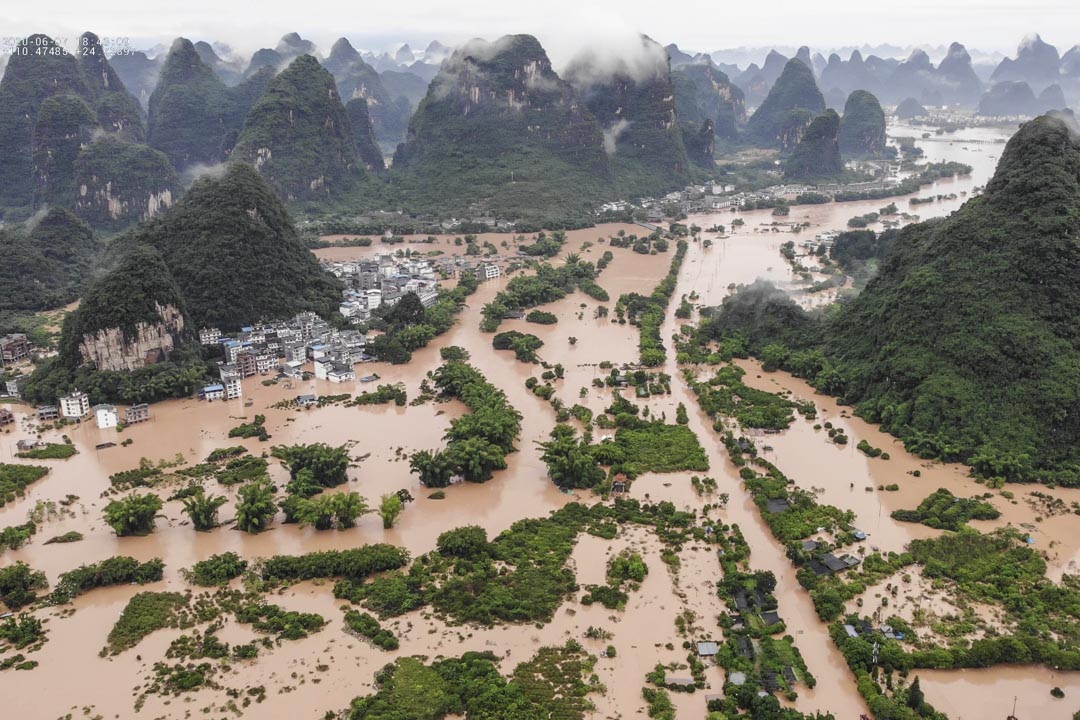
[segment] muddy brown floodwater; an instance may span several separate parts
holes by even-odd
[[[542,370],[491,349],[491,335],[479,331],[479,309],[506,285],[501,278],[481,285],[457,325],[402,367],[373,363],[357,374],[379,373],[382,383],[404,382],[412,399],[425,375],[440,365],[439,348],[456,344],[470,350],[472,363],[524,414],[521,437],[507,468],[486,484],[453,486],[442,501],[432,500],[408,470],[407,454],[440,446],[449,421],[465,409],[455,402],[414,406],[325,407],[308,411],[273,409],[272,404],[305,392],[325,395],[374,389],[369,385],[336,385],[314,380],[263,386],[256,377],[245,381],[245,401],[205,403],[189,399],[154,404],[151,421],[123,431],[97,429],[92,421],[65,430],[80,452],[67,461],[38,461],[53,469],[21,498],[0,508],[0,527],[21,523],[36,504],[78,495],[71,512],[49,518],[30,544],[1,556],[4,565],[22,559],[55,581],[63,571],[119,554],[165,560],[165,579],[146,588],[118,587],[92,591],[74,601],[74,613],[45,609],[50,641],[31,657],[41,663],[35,670],[0,672],[5,717],[51,719],[67,714],[132,718],[135,692],[179,630],[156,631],[127,653],[106,660],[97,655],[120,611],[137,590],[186,589],[180,570],[209,555],[231,550],[252,558],[389,541],[418,555],[432,548],[440,532],[466,524],[479,524],[493,536],[521,518],[542,516],[575,498],[558,492],[548,479],[535,442],[545,439],[555,423],[554,410],[526,389],[523,382]],[[270,598],[287,608],[321,613],[330,624],[310,638],[286,643],[252,662],[237,662],[221,682],[230,687],[267,686],[268,701],[243,710],[247,718],[317,717],[371,691],[373,673],[395,657],[455,655],[468,650],[489,650],[504,657],[507,671],[542,647],[577,637],[592,653],[614,644],[618,659],[600,659],[595,670],[608,692],[594,697],[596,718],[625,718],[643,711],[643,676],[657,664],[684,661],[674,617],[691,609],[704,633],[721,637],[715,617],[725,610],[714,592],[721,570],[709,546],[689,543],[674,574],[660,561],[660,543],[646,529],[629,528],[610,543],[584,534],[571,558],[581,584],[602,581],[607,558],[629,546],[642,553],[651,570],[622,613],[567,601],[546,626],[452,627],[422,611],[387,622],[402,641],[398,651],[386,654],[345,633],[330,583],[301,583]],[[208,533],[194,533],[175,502],[167,502],[152,536],[117,539],[100,518],[110,474],[137,466],[140,459],[201,461],[212,449],[238,443],[227,438],[228,429],[257,413],[266,415],[271,441],[239,440],[255,454],[274,444],[351,442],[355,463],[347,486],[376,503],[381,495],[407,487],[416,498],[392,530],[384,530],[376,515],[365,516],[352,531],[320,532],[279,523],[257,536],[222,528]],[[817,490],[822,501],[854,511],[871,544],[890,551],[936,531],[890,520],[891,510],[913,506],[939,486],[964,496],[985,492],[960,466],[928,463],[910,455],[894,440],[795,378],[745,363],[749,384],[814,400],[820,412],[816,422],[800,419],[785,433],[768,436],[766,455],[804,488]],[[720,519],[739,525],[752,550],[751,567],[775,572],[780,613],[818,683],[816,691],[800,686],[795,708],[830,711],[840,720],[868,712],[843,661],[779,545],[766,528],[669,353],[672,395],[645,401],[652,413],[672,418],[680,401],[689,409],[690,425],[708,452],[711,475],[731,498]],[[679,325],[673,314],[680,295],[698,292],[701,304],[716,305],[738,284],[765,277],[796,293],[801,303],[814,304],[778,251],[782,242],[845,227],[848,218],[876,210],[891,200],[795,207],[787,220],[811,223],[801,236],[772,231],[769,210],[740,213],[746,224],[724,236],[705,232],[713,247],[691,242],[661,336],[669,339]],[[601,361],[633,362],[637,355],[637,328],[593,317],[599,303],[577,292],[544,308],[559,315],[551,327],[507,320],[500,329],[525,329],[545,340],[540,356],[567,369],[556,395],[569,406],[580,402],[600,412],[610,396],[591,387]],[[928,699],[952,717],[1003,717],[1015,694],[1021,719],[1071,717],[1080,676],[1031,667],[986,670],[919,673]],[[1003,518],[977,526],[1028,525],[1055,578],[1078,570],[1080,543],[1076,515],[1041,517],[1026,488],[1011,488],[1017,499],[992,498]],[[930,160],[956,159],[973,165],[974,174],[922,189],[920,196],[956,193],[959,197],[914,207],[923,218],[951,212],[990,177],[1002,145],[920,142]],[[668,270],[671,252],[651,257],[612,247],[614,259],[598,280],[614,301],[625,292],[649,293]],[[695,494],[687,473],[642,475],[632,486],[631,495],[696,509],[710,500]],[[202,690],[168,700],[153,695],[140,714],[145,717],[181,718],[227,701],[222,691]],[[597,241],[619,231],[647,232],[634,225],[609,225],[569,232],[566,248],[594,261],[609,247]],[[462,253],[447,235],[434,244],[324,248],[315,254],[327,259],[353,259],[402,248]],[[27,406],[13,406],[19,422],[0,435],[0,462],[15,462],[15,442],[31,435]],[[704,693],[672,694],[680,718],[704,718]],[[841,449],[812,426],[827,420],[844,428],[852,442]],[[891,460],[869,459],[854,448],[861,438],[890,452]],[[252,632],[229,621],[220,634],[227,642],[247,642]],[[86,535],[81,543],[44,545],[45,539],[73,529]],[[732,212],[690,218],[701,227],[731,223]],[[1000,130],[962,130],[963,139],[1006,137]],[[724,670],[710,666],[706,674],[714,693],[723,685]],[[589,625],[607,629],[611,640],[583,640]],[[503,252],[507,234],[481,234]],[[95,450],[97,444],[131,439],[131,445]],[[1080,494],[1056,489],[1051,492],[1071,504]],[[232,518],[234,493],[223,490],[230,498],[220,517]],[[1054,684],[1066,690],[1064,702],[1048,696]],[[892,134],[920,136],[922,129],[892,128]],[[282,482],[286,472],[274,462],[271,475]],[[876,488],[896,483],[896,493]]]

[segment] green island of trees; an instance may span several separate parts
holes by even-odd
[[[447,444],[444,449],[432,451],[422,450],[415,452],[410,458],[411,472],[418,475],[422,484],[430,488],[447,487],[455,476],[470,482],[484,482],[490,479],[495,471],[506,468],[505,455],[515,451],[514,443],[520,431],[521,414],[511,406],[504,393],[486,380],[478,370],[462,361],[449,361],[433,373],[434,383],[443,397],[460,399],[471,411],[453,420],[445,437]]]
[[[639,354],[641,364],[651,368],[663,364],[666,357],[666,350],[660,335],[660,330],[668,304],[675,291],[679,270],[687,252],[688,246],[686,240],[679,240],[667,274],[648,297],[635,293],[621,295],[616,303],[615,310],[617,317],[621,320],[625,318],[632,324],[637,325],[640,331]]]
[[[27,486],[49,474],[49,468],[40,466],[0,463],[0,507],[18,497],[22,497]]]
[[[559,300],[578,288],[594,299],[602,302],[609,300],[609,295],[594,281],[600,272],[592,262],[582,260],[580,256],[572,253],[566,256],[564,264],[556,267],[546,263],[536,263],[534,275],[519,275],[509,281],[505,289],[496,294],[494,299],[483,306],[481,328],[484,332],[495,332],[510,311],[527,309]],[[539,317],[551,314],[547,312]]]
[[[979,498],[958,498],[947,489],[941,488],[924,499],[915,510],[897,510],[890,513],[893,519],[909,522],[921,523],[933,528],[957,531],[971,519],[986,520],[997,519],[1001,514],[993,505]]]

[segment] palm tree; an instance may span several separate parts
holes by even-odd
[[[339,530],[354,527],[358,518],[364,514],[370,512],[370,508],[364,498],[355,492],[334,493],[333,498],[334,512]]]
[[[217,517],[219,508],[227,502],[224,496],[204,495],[201,491],[196,495],[183,499],[183,512],[187,514],[191,520],[195,531],[207,531],[219,525]]]
[[[236,508],[236,527],[245,532],[257,533],[263,530],[276,514],[278,508],[274,497],[273,486],[264,481],[257,481],[244,486],[238,491],[239,501]]]
[[[396,494],[388,494],[382,496],[379,510],[379,514],[382,519],[384,529],[391,529],[395,523],[398,517],[404,509],[404,504],[400,496]]]

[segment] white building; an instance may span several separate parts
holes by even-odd
[[[488,280],[500,277],[501,275],[501,270],[497,265],[491,264],[486,264],[481,267],[479,272],[484,280]]]
[[[350,365],[342,363],[333,363],[331,368],[326,374],[326,379],[331,382],[336,383],[341,383],[351,381],[355,381],[356,377],[354,369]]]
[[[221,341],[222,333],[218,327],[200,329],[199,334],[200,343],[203,345],[213,345]]]
[[[380,307],[382,303],[382,290],[373,288],[366,291],[367,308],[369,311],[374,310]]]
[[[333,369],[333,362],[327,357],[322,357],[314,360],[314,370],[315,378],[321,380],[326,380],[329,374]]]
[[[116,428],[119,422],[119,415],[116,407],[112,405],[102,404],[93,407],[97,425],[101,429]]]
[[[234,366],[228,365],[222,365],[218,368],[225,399],[238,399],[242,397],[242,381],[240,372]]]
[[[79,419],[87,415],[90,411],[90,404],[88,396],[76,389],[69,395],[60,398],[60,409],[62,417],[67,418]]]

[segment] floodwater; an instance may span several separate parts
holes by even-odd
[[[28,546],[2,555],[4,564],[23,559],[55,581],[62,571],[119,554],[166,561],[165,579],[145,589],[185,589],[179,570],[212,554],[231,550],[252,558],[389,541],[420,555],[444,530],[475,523],[494,535],[521,518],[542,516],[573,499],[550,484],[536,446],[555,425],[555,411],[523,386],[543,369],[491,349],[491,335],[479,332],[479,311],[507,282],[501,278],[481,285],[457,325],[403,367],[374,363],[357,370],[379,373],[381,383],[403,382],[412,400],[426,374],[440,365],[439,348],[456,344],[470,350],[472,363],[523,413],[522,434],[508,467],[487,484],[453,486],[442,500],[432,500],[408,469],[408,453],[440,446],[450,419],[465,411],[456,401],[409,406],[327,407],[303,411],[269,407],[303,392],[326,395],[375,389],[370,385],[295,381],[264,386],[257,377],[245,380],[244,401],[206,403],[188,399],[154,404],[151,421],[119,433],[86,423],[66,431],[81,453],[66,461],[43,461],[53,472],[29,488],[26,497],[0,508],[0,527],[20,523],[34,504],[78,496],[70,511],[50,518]],[[505,657],[504,672],[542,647],[576,637],[593,653],[615,645],[617,658],[601,658],[595,670],[608,691],[594,698],[597,719],[642,713],[641,686],[654,664],[686,661],[674,617],[689,609],[695,616],[695,640],[721,637],[715,617],[725,611],[714,591],[721,569],[709,546],[686,545],[677,573],[661,563],[659,542],[643,528],[629,528],[611,542],[584,535],[571,558],[581,585],[602,581],[607,558],[629,546],[642,553],[651,571],[622,613],[567,601],[546,626],[452,627],[422,611],[386,623],[401,637],[401,649],[388,654],[344,633],[330,583],[302,583],[271,598],[287,608],[321,613],[330,622],[320,634],[284,644],[252,662],[237,663],[219,681],[226,687],[267,686],[268,701],[243,709],[245,717],[316,716],[370,691],[373,673],[396,656],[417,654],[434,657],[484,649]],[[319,532],[278,523],[258,536],[223,528],[207,533],[194,533],[176,502],[167,502],[152,536],[117,539],[101,519],[110,474],[137,466],[139,459],[200,461],[214,448],[241,443],[257,454],[275,444],[352,442],[349,485],[376,505],[381,495],[407,487],[415,498],[391,531],[372,513],[351,530]],[[871,545],[892,551],[936,531],[891,520],[890,511],[913,506],[939,486],[965,496],[986,492],[959,466],[928,463],[906,453],[900,444],[796,379],[746,363],[748,383],[816,401],[818,420],[798,419],[787,432],[758,438],[766,456],[824,502],[853,510]],[[74,614],[44,609],[51,640],[31,657],[41,664],[31,672],[0,672],[0,692],[16,718],[54,718],[90,706],[92,715],[131,717],[136,693],[178,630],[158,631],[118,658],[98,658],[109,630],[136,587],[94,590],[73,603]],[[763,523],[670,355],[665,371],[673,377],[672,395],[645,400],[651,414],[673,418],[678,403],[685,404],[719,486],[732,499],[717,519],[739,525],[752,549],[751,567],[776,573],[780,614],[819,684],[813,691],[800,685],[795,708],[833,712],[837,718],[855,718],[868,711],[783,551]],[[555,326],[506,321],[500,329],[526,330],[545,340],[539,356],[566,369],[555,395],[568,406],[579,402],[598,412],[611,401],[608,392],[591,387],[601,361],[629,362],[637,359],[637,329],[595,316],[598,305],[612,307],[621,292],[648,293],[667,272],[672,252],[650,256],[612,247],[614,259],[598,280],[612,298],[603,304],[577,293],[544,308],[560,316]],[[717,305],[732,286],[765,277],[792,291],[802,287],[778,251],[783,241],[845,227],[848,218],[878,209],[893,200],[794,207],[786,220],[812,223],[802,236],[772,231],[769,210],[740,213],[746,224],[724,236],[705,232],[713,247],[691,243],[661,336],[669,339],[679,325],[673,314],[680,295],[698,292],[700,304]],[[1080,678],[1039,668],[999,668],[985,671],[919,672],[928,699],[951,716],[992,717],[1019,695],[1018,717],[1069,717],[1074,703],[1050,699],[1048,688],[1059,684],[1071,699],[1080,688]],[[1072,514],[1047,515],[1030,502],[1031,487],[1009,487],[1016,499],[991,498],[1004,517],[978,526],[1026,525],[1049,561],[1051,577],[1078,570],[1080,537]],[[959,197],[914,207],[923,218],[950,212],[989,177],[1003,145],[922,142],[929,160],[956,159],[973,165],[974,174],[922,189],[920,196],[956,193]],[[630,494],[698,510],[712,499],[695,494],[687,473],[641,476]],[[223,709],[224,690],[203,690],[173,699],[150,697],[143,712],[148,717],[180,718],[207,706]],[[610,225],[569,232],[566,250],[596,261],[615,232],[648,233],[634,225]],[[463,253],[447,235],[436,243],[324,248],[315,253],[326,259],[353,259],[399,249]],[[0,462],[14,462],[15,441],[31,436],[26,407],[13,406],[19,421],[0,436]],[[270,442],[228,440],[228,429],[259,413],[266,415]],[[671,694],[681,718],[704,716],[704,693]],[[828,420],[845,429],[852,442],[839,448],[812,425]],[[854,447],[861,438],[890,452],[891,460],[868,459]],[[220,635],[229,642],[246,642],[252,632],[229,621]],[[75,529],[87,536],[79,543],[44,545],[44,539]],[[731,225],[732,213],[691,217],[698,226]],[[513,251],[510,235],[481,234],[505,255]],[[958,132],[962,138],[987,139],[1004,134],[980,128]],[[710,694],[721,692],[723,669],[709,667]],[[606,629],[611,639],[584,640],[589,626]],[[1049,492],[1071,504],[1080,494],[1058,489]],[[97,444],[131,439],[130,446],[95,450]],[[233,517],[232,490],[218,490],[230,498],[220,518]],[[286,472],[272,461],[271,474],[280,484]],[[821,300],[801,293],[799,300],[810,305]],[[895,482],[899,491],[877,490]]]

